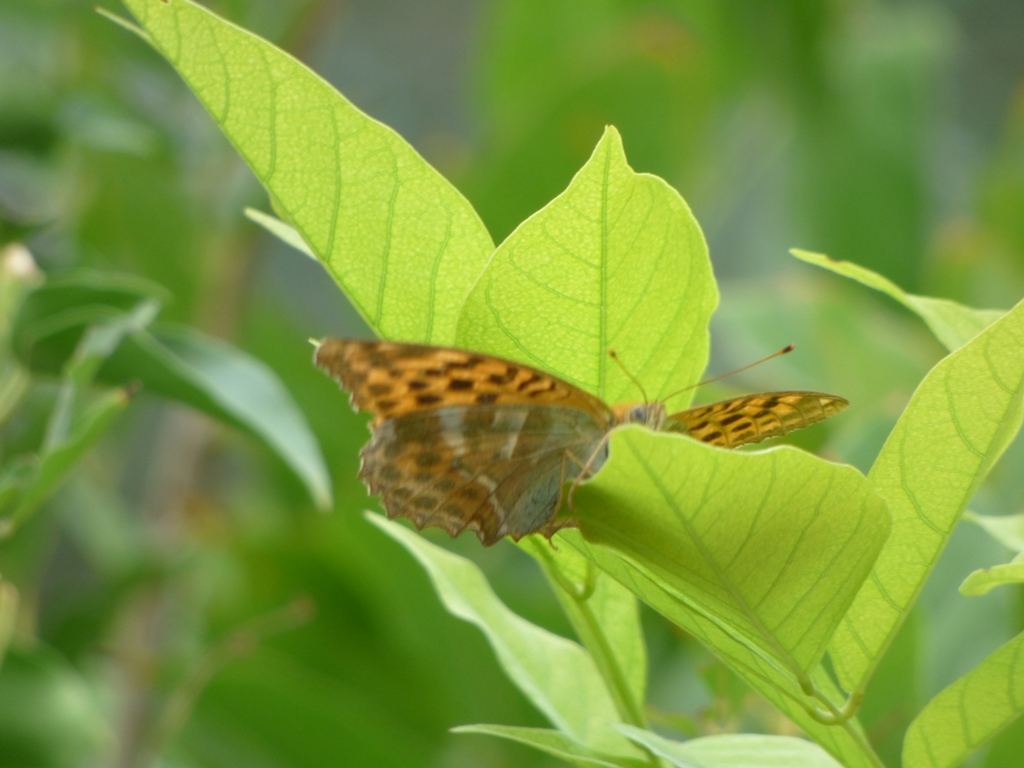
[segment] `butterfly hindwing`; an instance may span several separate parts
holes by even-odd
[[[471,407],[456,406],[409,413],[377,424],[370,442],[362,451],[361,476],[375,495],[380,495],[389,516],[407,516],[419,528],[434,525],[444,528],[453,536],[468,528],[475,531],[485,546],[508,534],[515,539],[542,529],[551,534],[561,525],[554,523],[563,483],[578,476],[582,462],[601,446],[604,433],[582,409],[553,406],[492,405]]]
[[[837,396],[818,392],[784,391],[744,396],[688,409],[668,416],[665,426],[666,431],[681,432],[701,441],[727,448],[732,448],[782,435],[824,420],[846,408],[849,401]]]

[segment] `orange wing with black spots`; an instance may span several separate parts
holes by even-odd
[[[691,408],[668,416],[664,427],[666,431],[685,433],[698,440],[723,447],[732,448],[783,435],[821,421],[844,410],[850,404],[843,397],[817,392],[783,391],[750,395]]]

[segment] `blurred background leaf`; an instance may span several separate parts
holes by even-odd
[[[138,765],[157,752],[176,765],[377,766],[552,766],[558,762],[511,742],[446,732],[453,725],[486,722],[543,728],[545,721],[502,675],[482,636],[444,613],[419,566],[357,513],[371,503],[356,480],[356,453],[367,432],[334,384],[312,368],[307,337],[368,332],[319,265],[265,235],[241,214],[246,206],[269,209],[256,181],[170,67],[142,41],[94,13],[86,0],[5,0],[0,6],[0,244],[23,241],[48,277],[88,269],[112,292],[124,291],[123,276],[160,286],[160,320],[234,345],[272,369],[299,405],[331,468],[335,512],[320,514],[296,474],[269,447],[196,412],[140,392],[16,535],[0,544],[0,574],[19,594],[13,645],[0,675],[0,743],[25,764],[61,766],[85,755],[115,766]],[[794,443],[867,470],[915,386],[944,351],[919,320],[880,295],[793,260],[786,252],[796,246],[869,267],[911,293],[951,299],[972,307],[1008,309],[1024,291],[1024,8],[1017,0],[924,3],[595,0],[586,4],[533,0],[210,0],[209,7],[300,57],[367,113],[394,128],[466,195],[497,242],[566,186],[609,122],[618,127],[632,167],[661,175],[683,194],[707,236],[722,295],[712,326],[711,374],[731,369],[794,341],[797,353],[697,393],[700,403],[742,391],[788,388],[835,391],[853,402],[847,413],[796,436]],[[1023,602],[1016,586],[968,599],[956,589],[971,570],[1007,560],[1007,551],[977,526],[960,526],[868,692],[861,719],[889,765],[898,763],[903,733],[923,704],[1020,631]],[[652,703],[666,718],[701,733],[741,729],[787,734],[794,728],[763,701],[733,683],[694,641],[645,612]],[[571,631],[533,562],[509,544],[487,549],[433,532],[426,534],[477,562],[509,608],[558,633]],[[0,408],[0,454],[5,466],[41,445],[61,384],[53,375],[16,366],[14,408]],[[1024,509],[1024,446],[1015,442],[970,506],[978,514],[996,516]],[[234,643],[246,628],[305,597],[316,610],[287,628]],[[975,765],[1013,766],[1024,748],[1020,722],[1003,732]],[[201,686],[190,672],[200,663],[216,666]]]

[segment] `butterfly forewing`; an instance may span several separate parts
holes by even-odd
[[[315,361],[352,393],[353,404],[373,414],[373,438],[362,452],[361,476],[374,494],[380,495],[388,515],[409,517],[417,527],[440,526],[454,536],[469,527],[488,545],[507,534],[516,539],[539,530],[550,536],[561,524],[555,520],[563,483],[577,476],[583,463],[602,447],[603,439],[615,422],[611,410],[596,398],[561,379],[520,364],[466,351],[421,345],[328,339],[319,346]]]
[[[343,387],[351,392],[354,406],[374,414],[376,423],[412,412],[446,407],[503,404],[563,405],[583,409],[599,423],[610,427],[614,418],[609,408],[599,399],[560,378],[528,366],[479,353],[456,349],[415,344],[326,339],[317,348],[315,363],[336,378]]]
[[[744,396],[688,409],[668,416],[665,426],[665,430],[685,433],[701,441],[728,448],[733,448],[789,433],[826,419],[847,407],[848,401],[838,396],[817,392],[785,391]]]

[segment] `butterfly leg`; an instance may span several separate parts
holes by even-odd
[[[562,458],[559,492],[554,509],[556,515],[564,500],[571,515],[575,515],[573,500],[575,489],[584,480],[589,479],[593,467],[598,457],[607,444],[607,435],[588,458],[584,461],[570,451],[566,451]],[[554,517],[541,531],[549,540],[554,533],[564,527],[577,527],[577,521],[571,518],[558,519]],[[568,492],[564,491],[567,473],[567,464],[571,460],[579,469],[578,473],[574,476]]]
[[[575,510],[573,500],[576,489],[580,483],[590,478],[592,469],[595,462],[605,448],[609,439],[607,434],[601,441],[585,462],[582,462],[570,452],[566,454],[580,466],[580,471],[573,480],[567,495],[567,506],[571,513],[575,514]]]
[[[549,521],[539,532],[546,537],[551,543],[551,538],[556,532],[565,527],[576,527],[576,521],[566,518],[558,519],[557,515],[561,508],[565,493],[564,488],[566,480],[566,466],[567,460],[571,459],[579,463],[575,456],[567,451],[562,457],[558,487],[559,490],[553,510],[552,517]]]

